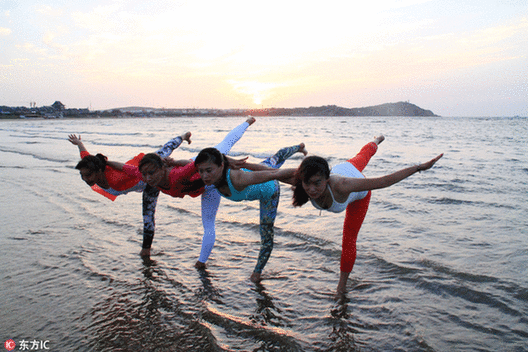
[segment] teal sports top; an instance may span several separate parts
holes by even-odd
[[[258,184],[251,185],[247,186],[244,190],[240,191],[236,190],[233,185],[231,181],[230,173],[231,169],[228,169],[226,177],[231,196],[226,196],[222,194],[222,196],[233,201],[252,200],[257,200],[269,198],[273,196],[278,186],[278,181],[274,180]],[[244,172],[251,172],[250,170],[240,169]]]

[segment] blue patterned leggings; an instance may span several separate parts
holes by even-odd
[[[151,248],[155,230],[155,211],[159,194],[160,193],[159,189],[152,187],[147,184],[142,194],[142,210],[144,227],[143,234],[143,241],[142,248],[147,249]],[[162,158],[170,156],[173,151],[180,146],[183,141],[181,137],[175,137],[169,141],[158,150],[155,152]]]
[[[261,274],[272,252],[274,239],[274,224],[277,213],[280,195],[280,189],[279,182],[275,180],[275,192],[271,196],[264,199],[260,199],[260,226],[261,246],[254,272]],[[277,169],[281,167],[287,159],[300,150],[300,145],[280,149],[276,154],[264,160],[261,164]]]

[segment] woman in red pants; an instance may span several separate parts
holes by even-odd
[[[318,209],[339,213],[346,210],[343,231],[340,280],[337,289],[337,293],[341,294],[345,292],[347,281],[356,259],[356,242],[359,231],[367,212],[372,190],[388,187],[416,173],[431,168],[443,155],[443,153],[428,162],[406,168],[385,176],[374,178],[367,178],[361,173],[371,158],[376,152],[379,144],[384,140],[384,136],[379,136],[363,147],[356,156],[344,163],[337,165],[330,169],[325,159],[315,156],[305,158],[295,173],[295,179],[293,197],[293,206],[301,206],[309,200]]]

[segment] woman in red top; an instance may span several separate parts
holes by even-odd
[[[141,177],[131,176],[120,170],[115,169],[107,165],[107,157],[101,154],[94,156],[89,153],[81,140],[81,137],[71,133],[68,140],[73,144],[78,146],[82,160],[78,163],[76,167],[79,171],[82,179],[95,191],[108,198],[113,201],[120,195],[125,194],[132,191],[143,192],[143,204],[142,202],[144,227],[143,234],[143,241],[141,255],[145,255],[149,253],[153,239],[155,228],[154,214],[159,192],[159,190],[146,184]],[[191,132],[187,132],[181,136],[172,139],[155,153],[163,157],[167,157],[185,140],[190,143]],[[144,155],[142,152],[126,163],[126,164],[137,166]]]

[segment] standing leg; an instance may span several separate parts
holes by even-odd
[[[220,195],[214,186],[206,186],[205,191],[202,195],[201,202],[202,221],[204,232],[200,256],[195,266],[198,268],[204,268],[214,246],[215,240],[215,220],[220,202]]]
[[[158,198],[160,191],[156,188],[146,185],[146,187],[143,191],[142,198],[142,210],[144,227],[143,232],[143,240],[142,249],[140,253],[141,256],[150,256],[150,251],[155,231],[155,212]],[[183,141],[182,135],[170,140],[166,143],[158,150],[156,152],[161,158],[167,157],[171,154],[173,150],[179,147]],[[187,134],[183,135],[187,137]]]
[[[140,253],[141,256],[150,256],[150,249],[152,244],[155,231],[155,211],[159,193],[160,192],[157,188],[146,185],[142,197],[143,202],[142,204],[143,222],[144,224],[142,249]]]
[[[254,283],[260,281],[261,274],[271,254],[273,248],[274,232],[274,223],[277,213],[280,196],[280,187],[278,181],[275,181],[275,191],[270,199],[260,199],[260,225],[261,247],[254,271],[251,276],[251,279]],[[261,162],[261,164],[277,169],[281,167],[287,159],[297,152],[301,152],[305,155],[307,154],[304,143],[295,146],[282,148],[274,155]]]
[[[341,275],[337,290],[338,295],[344,293],[346,289],[346,285],[348,277],[354,266],[356,258],[356,243],[358,234],[367,212],[371,196],[371,191],[369,191],[366,197],[351,203],[347,206],[343,230],[341,265]]]
[[[346,290],[346,286],[349,275],[352,270],[355,263],[357,250],[356,245],[357,237],[367,212],[371,196],[371,190],[364,198],[351,203],[347,206],[343,230],[341,265],[341,271],[340,278],[337,289],[337,293],[342,295]],[[378,146],[385,138],[382,134],[371,142],[365,145],[356,156],[348,160],[357,169],[362,172],[372,157],[376,153]]]
[[[251,276],[251,280],[254,282],[260,282],[261,274],[271,254],[273,248],[274,234],[274,224],[280,197],[280,188],[278,182],[275,180],[275,192],[269,199],[260,199],[260,226],[261,246],[255,269]]]
[[[205,268],[205,263],[210,255],[214,246],[215,240],[215,220],[221,197],[217,190],[213,187],[209,187],[205,186],[205,191],[202,195],[202,200],[201,204],[202,212],[202,224],[204,228],[204,234],[202,240],[202,244],[200,256],[198,260],[195,264],[195,267],[200,268]],[[222,154],[228,153],[235,143],[238,142],[249,126],[255,122],[254,118],[250,117],[243,123],[236,127],[226,135],[226,137],[215,148],[219,150]],[[192,157],[193,161],[196,157]]]

